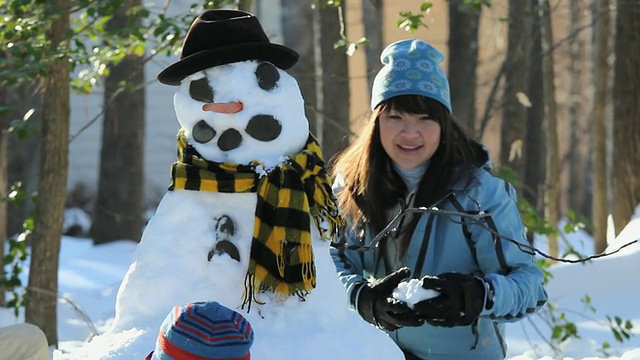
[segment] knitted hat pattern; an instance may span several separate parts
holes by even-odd
[[[376,76],[373,83],[371,101],[371,110],[375,109],[380,103],[393,97],[401,95],[421,95],[431,98],[440,102],[451,112],[450,92],[448,79],[439,64],[444,60],[443,54],[433,46],[419,39],[409,39],[395,42],[387,46],[382,52],[380,58],[383,66]]]
[[[155,349],[152,355],[151,360],[174,360],[187,359],[200,360],[219,359],[250,360],[250,348],[254,339],[254,334],[250,324],[242,315],[216,302],[195,302],[174,307],[164,320],[161,326]]]

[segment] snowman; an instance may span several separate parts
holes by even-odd
[[[298,56],[293,50],[269,42],[257,18],[250,13],[234,10],[210,10],[197,17],[186,35],[180,60],[162,71],[158,77],[162,83],[177,86],[174,107],[181,128],[178,134],[178,161],[172,165],[170,186],[145,230],[130,267],[118,291],[115,308],[116,316],[109,330],[86,345],[69,358],[141,359],[154,347],[161,322],[173,307],[198,301],[214,301],[241,314],[250,322],[255,334],[251,352],[253,359],[350,359],[349,349],[357,348],[358,359],[404,359],[402,353],[387,335],[364,321],[350,308],[329,253],[329,245],[343,224],[333,196],[319,145],[310,133],[302,96],[295,80],[285,71],[296,63]]]

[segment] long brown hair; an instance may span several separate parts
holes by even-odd
[[[368,223],[376,233],[386,226],[386,211],[406,195],[407,189],[399,174],[393,169],[392,161],[383,148],[380,139],[379,114],[387,109],[391,109],[412,114],[427,114],[438,121],[441,126],[441,143],[431,159],[428,167],[419,185],[414,206],[430,206],[448,193],[450,184],[454,181],[454,168],[468,171],[479,165],[481,158],[478,144],[467,136],[463,130],[455,121],[443,105],[437,101],[421,95],[403,95],[391,98],[381,103],[373,112],[368,122],[364,127],[360,136],[355,139],[353,143],[336,157],[332,163],[332,174],[343,178],[344,188],[338,193],[338,203],[344,215],[355,226],[361,222]]]

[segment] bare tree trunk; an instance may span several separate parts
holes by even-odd
[[[95,245],[123,239],[139,241],[143,226],[143,200],[144,172],[143,165],[144,153],[145,101],[144,78],[144,64],[142,56],[127,55],[119,64],[110,66],[110,73],[106,79],[104,99],[105,107],[98,192],[93,223],[90,232]],[[141,5],[141,0],[127,0],[107,24],[107,28],[114,30],[127,27],[129,20],[128,12],[133,8]]]
[[[240,10],[247,11],[251,11],[253,3],[253,0],[237,0],[237,8]]]
[[[306,115],[309,121],[310,128],[315,134],[316,124],[316,118],[318,106],[316,87],[315,58],[314,33],[312,24],[314,23],[314,11],[308,2],[296,0],[282,0],[282,25],[283,41],[284,45],[296,51],[300,56],[297,64],[287,71],[296,79],[298,83],[305,102]],[[305,31],[300,31],[300,29],[305,29]]]
[[[614,140],[613,157],[613,214],[617,234],[628,224],[636,208],[640,203],[640,179],[637,174],[640,162],[640,40],[640,3],[636,0],[617,0],[617,17],[616,21],[614,77],[613,96],[614,113],[613,136]]]
[[[335,49],[334,45],[341,37],[345,25],[344,18],[340,15],[344,14],[344,1],[340,5],[327,7],[319,10],[320,22],[320,43],[322,74],[322,144],[325,161],[329,159],[349,144],[349,108],[350,100],[347,56],[344,48]]]
[[[529,4],[521,0],[509,0],[509,7],[509,27],[507,57],[508,64],[505,79],[505,88],[501,134],[501,157],[500,164],[509,166],[513,169],[521,181],[525,176],[525,151],[527,112],[528,86],[528,74],[531,44],[530,43],[531,14]]]
[[[542,80],[542,57],[540,26],[540,18],[537,14],[539,6],[538,0],[531,0],[530,4],[532,17],[531,34],[531,51],[529,71],[529,82],[528,93],[532,106],[527,109],[527,117],[525,151],[525,175],[523,180],[524,186],[522,196],[538,210],[539,216],[544,214],[544,194],[546,149],[543,129],[544,117],[544,94]]]
[[[49,344],[57,345],[57,310],[58,266],[61,236],[66,195],[66,187],[68,168],[68,151],[70,104],[70,66],[67,58],[62,56],[55,59],[48,68],[44,96],[44,110],[41,135],[42,139],[38,192],[38,196],[32,240],[32,251],[28,286],[26,296],[26,321],[37,325],[45,332]],[[52,21],[51,26],[44,35],[51,45],[51,52],[55,53],[59,46],[67,40],[69,29],[69,0],[53,0],[45,4],[45,16]]]
[[[610,54],[611,27],[610,18],[609,0],[598,0],[596,10],[593,15],[595,25],[594,64],[594,89],[592,114],[593,118],[593,147],[592,151],[593,173],[592,221],[595,229],[593,235],[596,253],[602,253],[607,248],[607,219],[609,206],[607,200],[607,168],[608,168],[606,143],[607,139],[607,95],[609,86],[608,81],[611,68],[607,59]]]
[[[496,100],[499,96],[499,90],[506,71],[507,64],[508,60],[506,58],[502,63],[496,75],[486,100],[485,108],[481,117],[479,120],[479,129],[477,132],[477,137],[481,138],[484,136],[487,126],[492,118],[493,116],[492,112],[497,108]]]
[[[383,11],[383,0],[362,0],[362,5],[363,21],[365,37],[368,41],[365,50],[367,81],[367,98],[370,103],[370,89],[372,89],[374,79],[379,70],[381,69],[382,65],[379,59],[383,48],[383,36],[381,23],[384,24]]]
[[[583,111],[585,88],[584,77],[587,56],[583,36],[579,30],[585,26],[582,22],[584,10],[579,0],[570,0],[570,11],[571,17],[569,27],[569,34],[575,34],[570,42],[569,55],[569,64],[566,72],[571,73],[569,88],[570,95],[569,116],[570,137],[569,142],[570,146],[568,155],[569,167],[568,204],[576,213],[586,216],[590,216],[590,210],[587,187],[588,177],[586,177],[588,165],[588,145],[592,142],[589,136],[590,132],[590,126]]]
[[[449,7],[449,58],[448,76],[451,89],[451,101],[453,114],[460,124],[468,130],[469,134],[475,134],[476,71],[478,60],[478,35],[479,19],[481,11],[474,8],[473,4],[465,3],[461,0],[449,0]]]
[[[8,187],[7,164],[8,162],[7,151],[8,131],[10,120],[7,114],[7,109],[0,109],[0,198],[4,198],[7,196],[9,188]],[[7,204],[5,201],[0,199],[0,265],[4,266],[5,247],[7,236],[7,226],[8,222],[7,213]],[[0,307],[4,307],[6,303],[5,295],[6,289],[4,286],[0,285]],[[6,97],[6,88],[0,85],[0,104],[7,104]]]
[[[559,175],[558,152],[557,118],[557,108],[555,97],[553,59],[552,46],[553,42],[549,1],[547,0],[539,0],[541,12],[541,33],[543,58],[542,63],[545,117],[545,131],[547,135],[547,153],[546,168],[545,201],[545,217],[554,229],[557,228],[559,218],[558,211],[558,185]],[[559,255],[557,236],[552,234],[548,236],[549,248],[550,255],[556,257]]]

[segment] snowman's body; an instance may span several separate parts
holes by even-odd
[[[150,322],[160,324],[169,310],[175,305],[198,301],[215,300],[233,310],[241,304],[253,225],[253,213],[256,201],[256,193],[232,194],[175,190],[166,194],[149,223],[136,250],[134,262],[125,277],[118,293],[116,305],[116,315],[113,326],[121,330],[133,327],[139,328]],[[240,254],[240,263],[227,254],[213,254],[208,261],[209,253],[215,247],[217,234],[216,225],[224,215],[234,219],[236,233],[230,240],[235,243]],[[175,278],[158,278],[152,284],[148,280],[154,278],[153,272],[166,273],[170,268]],[[175,208],[183,209],[177,214]]]
[[[347,306],[346,296],[329,253],[329,242],[320,238],[314,220],[310,220],[317,284],[304,298],[294,295],[277,299],[267,292],[259,293],[250,308],[242,306],[246,293],[245,284],[254,226],[257,197],[255,193],[227,193],[207,191],[173,190],[166,194],[146,228],[135,254],[134,261],[125,277],[117,295],[115,320],[108,332],[92,342],[98,344],[92,349],[90,343],[70,358],[141,359],[154,348],[159,326],[173,306],[196,301],[216,301],[239,312],[249,320],[255,332],[255,339],[251,351],[253,360],[344,359],[344,348],[361,347],[361,359],[403,359],[402,353],[387,335],[365,322]],[[308,138],[308,125],[300,92],[294,78],[267,62],[245,61],[215,67],[192,75],[183,81],[174,99],[176,114],[189,143],[208,161],[248,164],[253,160],[259,161],[266,172],[303,148]],[[203,103],[220,103],[240,102],[243,110],[224,114],[203,110]],[[312,331],[300,335],[297,325],[292,327],[286,324],[303,324]],[[172,273],[171,278],[161,278],[153,275]]]

